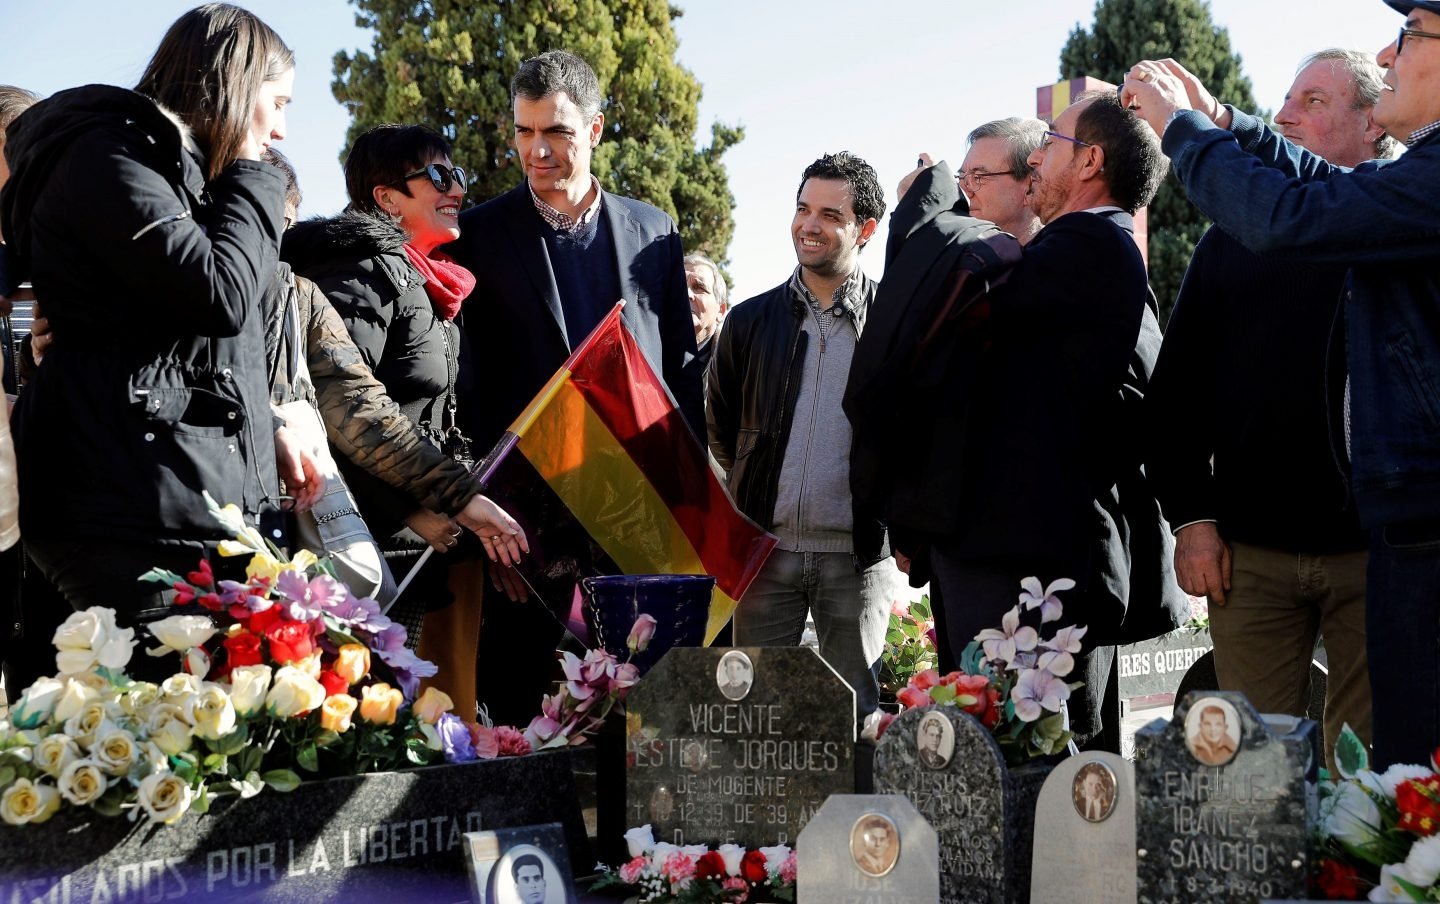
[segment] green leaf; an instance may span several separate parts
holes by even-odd
[[[922,621],[930,619],[933,613],[932,612],[928,595],[924,595],[920,600],[912,604],[911,609],[911,615]]]
[[[191,810],[199,814],[203,814],[208,812],[211,800],[208,785],[202,785],[191,804]]]
[[[221,754],[213,753],[206,756],[202,763],[203,771],[208,774],[215,773],[223,773],[226,769],[228,762],[228,756]]]
[[[179,575],[173,572],[159,568],[152,568],[138,578],[143,581],[148,581],[173,585],[177,583],[189,583]]]
[[[953,685],[937,685],[930,690],[930,695],[933,701],[938,704],[952,703],[956,701],[958,693]]]
[[[1356,774],[1369,769],[1369,758],[1365,745],[1346,722],[1335,745],[1335,761],[1337,770],[1344,779],[1354,779]]]
[[[119,816],[123,810],[122,806],[127,795],[127,788],[122,784],[112,788],[91,804],[92,809],[104,816],[111,817]]]
[[[310,772],[318,772],[319,768],[317,751],[314,744],[306,744],[296,750],[296,762],[303,769]]]
[[[905,639],[903,632],[899,627],[892,627],[886,634],[885,643],[897,645],[902,644]]]
[[[228,756],[236,754],[242,751],[248,742],[248,732],[243,726],[216,740],[209,742],[210,748],[216,753]]]
[[[280,792],[291,792],[300,785],[301,779],[299,775],[290,769],[276,769],[265,772],[261,776],[265,784]]]
[[[257,772],[252,772],[245,775],[244,779],[232,782],[233,785],[240,794],[241,799],[247,799],[257,795],[265,788],[265,783]]]
[[[319,732],[314,739],[313,743],[317,747],[321,748],[330,746],[341,739],[341,735],[335,731],[326,729]]]
[[[17,777],[17,770],[12,766],[8,765],[0,768],[0,786],[7,786],[14,782]]]

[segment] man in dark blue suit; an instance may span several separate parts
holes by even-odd
[[[480,455],[491,448],[518,414],[620,298],[626,301],[621,319],[671,393],[692,430],[704,436],[700,372],[685,367],[696,352],[679,234],[671,217],[651,205],[605,192],[590,170],[591,156],[603,133],[602,96],[595,73],[585,61],[566,51],[551,51],[525,61],[512,81],[515,145],[526,179],[518,187],[461,215],[461,238],[447,249],[478,278],[463,313],[467,346],[460,383],[460,421]],[[509,600],[493,595],[485,604],[479,691],[497,722],[527,723],[547,685],[560,628],[537,606],[519,603],[525,592],[513,573],[496,570],[497,585],[507,589]]]

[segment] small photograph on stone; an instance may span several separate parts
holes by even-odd
[[[742,700],[749,694],[753,682],[754,670],[751,660],[742,650],[731,650],[722,656],[717,667],[716,679],[721,693],[728,699],[734,701]]]
[[[1218,766],[1227,765],[1234,757],[1241,741],[1241,724],[1240,717],[1231,703],[1219,697],[1204,697],[1195,701],[1186,717],[1185,732],[1187,748],[1197,761],[1205,765]]]
[[[951,762],[955,743],[954,730],[951,722],[939,712],[931,712],[922,717],[916,730],[916,740],[919,759],[923,765],[931,769],[943,769]]]
[[[567,894],[567,880],[546,851],[533,845],[519,845],[508,851],[490,874],[490,886],[486,900],[490,904],[566,904],[571,900]]]
[[[1114,810],[1117,799],[1117,780],[1113,771],[1103,762],[1095,761],[1082,766],[1075,774],[1072,785],[1072,800],[1078,814],[1088,822],[1099,823],[1107,819]]]
[[[877,878],[885,876],[894,868],[900,854],[900,840],[897,828],[891,818],[878,813],[867,813],[856,820],[851,832],[850,847],[852,858],[857,868],[865,875]]]

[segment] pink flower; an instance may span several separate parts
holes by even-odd
[[[523,756],[532,752],[532,746],[523,733],[512,726],[502,725],[495,728],[494,733],[498,742],[498,752],[500,756]]]
[[[636,620],[627,639],[627,647],[633,653],[643,651],[647,648],[656,631],[657,622],[653,616],[642,612]]]
[[[613,677],[609,679],[609,692],[622,699],[628,693],[628,689],[639,681],[639,672],[638,667],[630,663],[625,663],[617,666]]]
[[[907,601],[896,600],[892,602],[891,615],[901,619],[908,618],[910,606]]]
[[[779,874],[783,883],[792,885],[796,882],[797,866],[797,858],[796,853],[792,850],[782,863]]]
[[[680,851],[676,851],[667,856],[661,871],[662,876],[671,883],[672,892],[677,893],[684,888],[695,875],[695,859]]]
[[[635,858],[618,868],[621,881],[628,885],[633,885],[639,880],[645,869],[648,862],[646,857],[642,855]]]
[[[721,884],[722,892],[725,893],[724,899],[735,904],[743,904],[748,900],[749,884],[742,878],[735,876],[725,879]]]
[[[942,682],[937,669],[927,669],[917,673],[910,679],[909,686],[920,690],[927,691]]]
[[[897,696],[897,700],[904,708],[909,709],[927,705],[932,701],[928,692],[912,687],[908,687],[901,690]]]
[[[1021,672],[1015,686],[1011,692],[1011,698],[1015,705],[1016,716],[1023,722],[1033,722],[1039,719],[1045,710],[1059,712],[1063,701],[1067,700],[1070,692],[1067,684],[1061,679],[1042,669],[1028,669]]]
[[[896,714],[888,712],[882,712],[879,717],[876,727],[876,738],[881,737],[893,721],[897,718]]]
[[[1019,601],[1028,611],[1040,607],[1042,624],[1057,620],[1061,617],[1062,605],[1055,593],[1075,588],[1075,582],[1068,578],[1060,578],[1043,587],[1037,577],[1025,577],[1021,582],[1022,591],[1019,596]]]
[[[1019,623],[1021,609],[1017,606],[1008,611],[1002,618],[1001,630],[986,629],[977,634],[975,639],[981,642],[987,660],[1002,660],[1009,669],[1018,653],[1033,650],[1038,642],[1038,635],[1034,628],[1027,626],[1021,627]]]
[[[488,726],[471,723],[469,727],[472,738],[474,753],[478,759],[493,759],[500,755],[500,749],[499,740],[496,734],[496,730]]]

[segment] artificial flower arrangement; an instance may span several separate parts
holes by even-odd
[[[1347,724],[1336,744],[1335,759],[1340,780],[1322,782],[1317,844],[1321,863],[1315,880],[1316,890],[1328,899],[1397,902],[1440,901],[1440,821],[1440,766],[1433,755],[1429,766],[1398,764],[1379,774],[1370,770],[1365,746]]]
[[[937,660],[935,629],[929,597],[925,594],[920,600],[908,603],[897,601],[893,603],[880,661],[881,665],[879,680],[881,691],[891,697],[897,696],[913,677],[921,672],[935,668]]]
[[[1074,655],[1080,653],[1087,628],[1073,625],[1058,628],[1050,638],[1042,638],[1035,627],[1021,624],[1022,611],[1039,609],[1041,626],[1060,620],[1064,608],[1056,593],[1074,588],[1074,581],[1063,577],[1043,586],[1035,576],[1023,579],[1018,604],[1003,616],[1001,628],[983,630],[961,655],[960,670],[941,676],[934,668],[917,673],[897,698],[903,709],[939,704],[958,706],[978,719],[992,733],[1010,765],[1018,765],[1032,758],[1063,752],[1072,735],[1067,726],[1064,703],[1082,683],[1064,681],[1074,668]],[[877,733],[882,734],[895,717],[882,716]]]
[[[136,645],[134,629],[117,627],[113,610],[97,607],[72,614],[55,633],[58,676],[41,679],[24,692],[0,727],[0,818],[13,825],[44,822],[64,804],[173,824],[189,811],[204,812],[215,795],[251,797],[267,787],[288,792],[306,778],[331,777],[443,762],[455,763],[582,743],[637,680],[635,667],[599,650],[581,658],[563,653],[566,683],[542,701],[542,712],[523,730],[460,719],[447,695],[432,686],[417,698],[420,682],[437,670],[406,647],[406,632],[372,600],[353,596],[332,574],[326,562],[305,551],[287,559],[246,523],[236,506],[219,507],[206,495],[212,514],[236,539],[221,542],[221,555],[251,555],[244,582],[217,580],[206,561],[184,577],[156,568],[144,577],[173,586],[179,606],[194,606],[198,614],[172,616],[146,626],[159,645],[147,651],[150,656],[178,656],[180,669],[157,684],[126,676]],[[632,648],[647,641],[655,623],[640,621],[631,632]]]
[[[713,850],[705,845],[679,846],[654,840],[651,824],[628,830],[625,837],[631,859],[616,870],[600,864],[601,875],[592,887],[597,890],[609,887],[625,888],[637,896],[640,904],[655,902],[676,902],[680,904],[740,904],[763,901],[793,902],[795,898],[796,855],[788,846],[779,845],[748,850],[736,844],[724,844]]]

